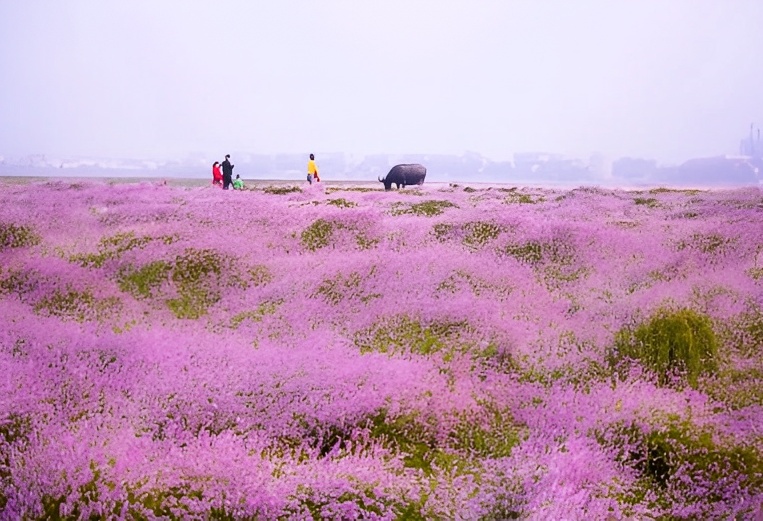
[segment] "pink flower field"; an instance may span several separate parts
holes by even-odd
[[[763,195],[758,188],[718,191],[656,189],[643,191],[430,185],[391,192],[360,186],[259,185],[239,193],[199,187],[54,181],[0,186],[0,519],[750,519],[761,513],[763,489]]]

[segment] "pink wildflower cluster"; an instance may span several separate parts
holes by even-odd
[[[761,513],[763,492],[763,197],[758,189],[719,191],[487,188],[434,185],[392,192],[349,186],[306,191],[253,189],[237,192],[140,184],[50,182],[0,187],[0,518],[329,519],[494,519],[749,518]],[[667,362],[653,354],[665,343]]]

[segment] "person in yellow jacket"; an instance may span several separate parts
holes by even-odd
[[[314,159],[314,154],[311,153],[309,156],[309,160],[307,166],[307,179],[308,183],[312,184],[313,177],[317,181],[315,182],[320,182],[320,180],[317,166]]]

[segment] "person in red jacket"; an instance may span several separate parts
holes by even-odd
[[[219,163],[219,162],[215,161],[212,167],[212,173],[213,177],[212,184],[222,187],[223,182],[223,178]]]

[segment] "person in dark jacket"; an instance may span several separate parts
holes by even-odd
[[[222,162],[223,180],[223,189],[228,190],[232,183],[232,177],[233,169],[235,165],[232,165],[229,160],[231,155],[227,154],[223,163]]]

